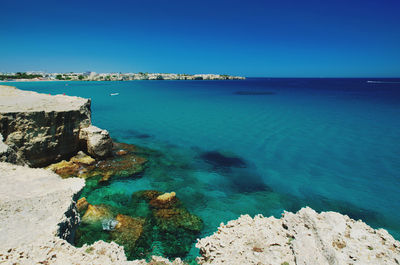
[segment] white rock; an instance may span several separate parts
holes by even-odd
[[[104,130],[92,125],[81,129],[79,136],[80,140],[86,143],[87,152],[92,156],[100,158],[105,157],[110,155],[112,150],[112,144],[113,146],[112,140],[109,135],[108,131]]]
[[[301,209],[297,214],[285,212],[280,220],[273,217],[266,218],[259,215],[252,219],[249,215],[242,216],[236,220],[229,221],[226,226],[218,228],[218,232],[208,237],[199,240],[196,245],[200,250],[201,257],[197,258],[200,264],[334,264],[389,264],[398,265],[400,261],[400,242],[395,240],[386,230],[380,229],[376,231],[361,221],[356,221],[344,215],[334,212],[323,212],[319,214],[309,207]]]
[[[0,162],[0,264],[58,264],[123,265],[143,265],[148,263],[144,260],[127,261],[123,247],[113,242],[109,243],[98,241],[89,246],[85,245],[80,248],[76,248],[60,237],[69,238],[71,229],[79,220],[76,208],[75,201],[77,195],[84,185],[84,180],[76,178],[61,179],[58,175],[50,171],[42,169],[36,169]],[[159,257],[153,257],[150,264],[161,263],[168,265],[184,265],[179,258],[172,262],[167,259]]]

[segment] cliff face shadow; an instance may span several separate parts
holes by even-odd
[[[237,91],[232,94],[237,95],[249,95],[254,96],[271,95],[275,95],[276,93],[277,92],[269,91]]]
[[[200,154],[200,159],[211,165],[216,169],[228,169],[233,167],[234,168],[245,168],[247,167],[247,163],[242,158],[225,154],[222,153],[218,151],[208,151]]]

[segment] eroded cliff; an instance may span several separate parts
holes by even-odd
[[[112,142],[110,137],[107,131],[99,129],[91,125],[91,113],[90,109],[91,103],[90,99],[60,95],[52,95],[20,90],[13,87],[5,86],[0,86],[0,133],[4,139],[4,143],[15,152],[16,157],[15,162],[19,164],[24,164],[34,167],[41,167],[70,157],[76,154],[79,150],[88,151],[92,155],[99,157],[106,156],[111,152]],[[92,133],[82,134],[84,130]]]

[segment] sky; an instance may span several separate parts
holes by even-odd
[[[302,0],[245,0],[215,1],[119,0],[108,1],[100,0],[38,1],[26,0],[0,0],[0,72],[33,71],[60,72],[80,72],[84,71],[107,72],[129,72],[194,73],[213,73],[265,77],[400,77],[400,0],[320,0],[316,1]]]

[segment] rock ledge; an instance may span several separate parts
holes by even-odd
[[[217,232],[210,236],[199,240],[196,245],[200,250],[202,256],[197,259],[200,264],[282,264],[288,265],[297,264],[361,264],[393,264],[398,265],[400,261],[400,242],[395,240],[386,230],[382,229],[375,230],[361,221],[355,221],[347,216],[334,212],[323,212],[319,214],[312,209],[307,207],[296,213],[285,212],[280,220],[273,217],[268,218],[258,215],[252,218],[248,215],[242,215],[239,219],[230,221],[226,225],[222,223]]]

